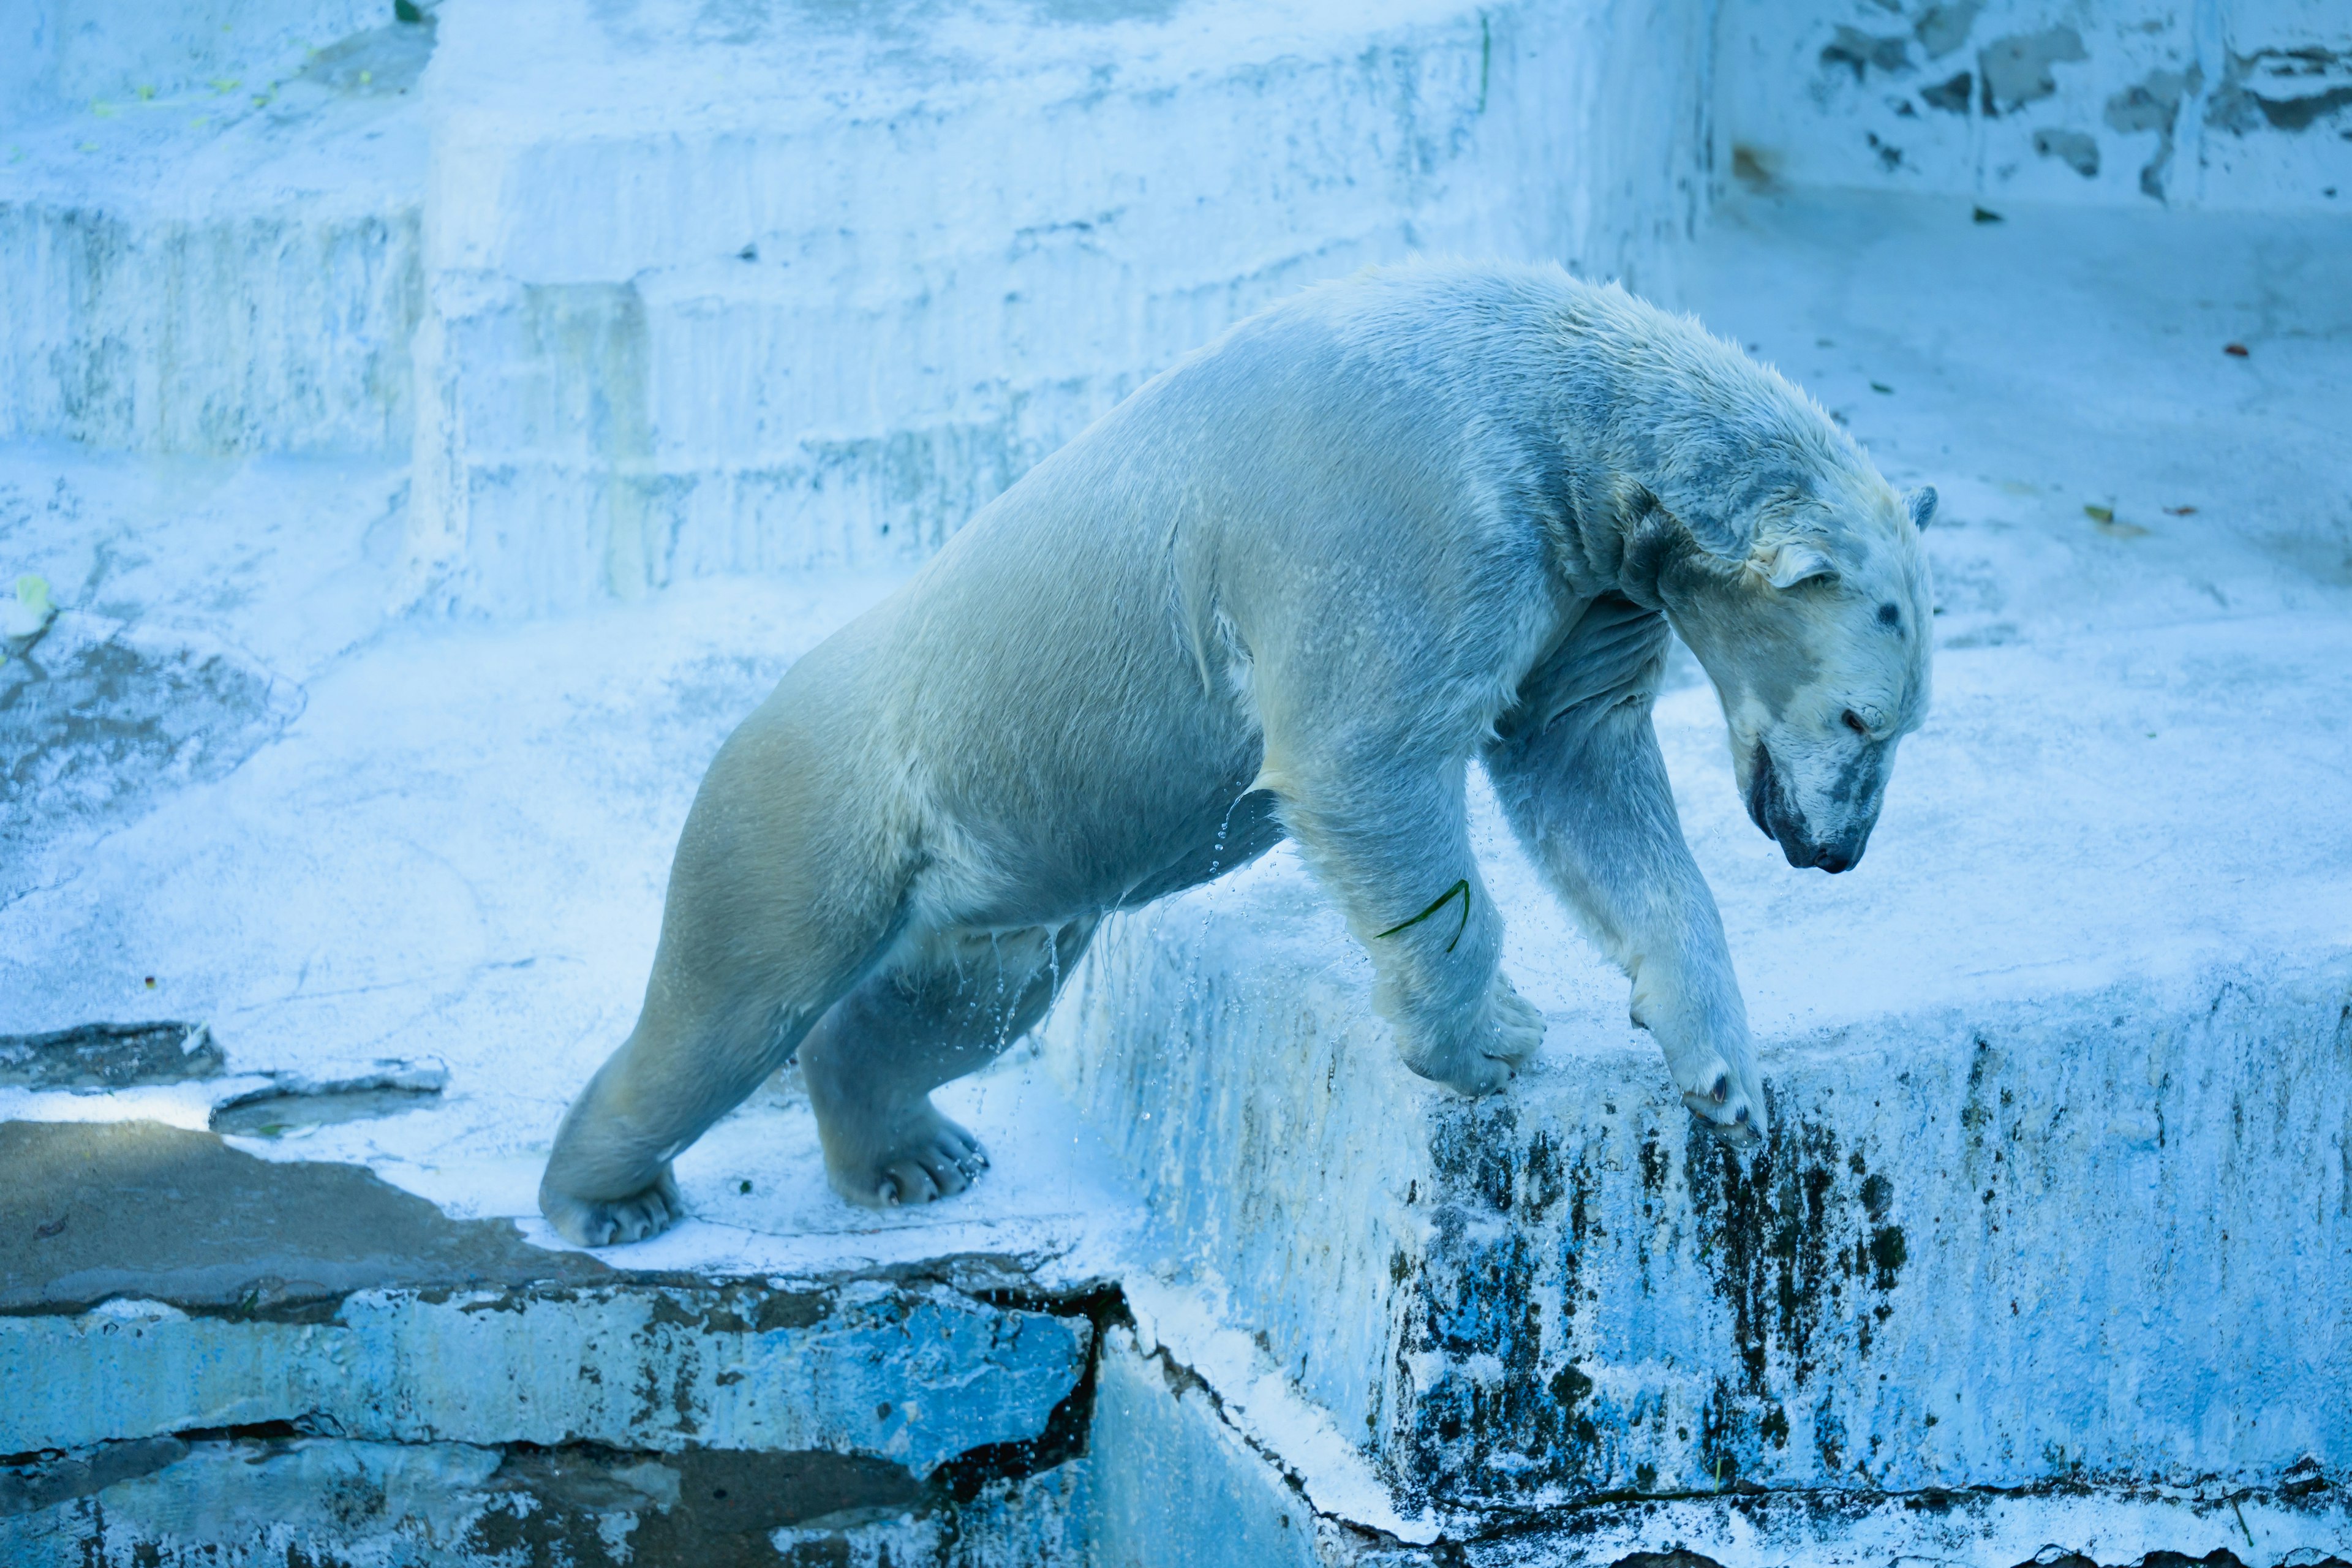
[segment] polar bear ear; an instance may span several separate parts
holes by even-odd
[[[1931,486],[1921,486],[1908,492],[1903,499],[1906,509],[1916,528],[1923,531],[1929,525],[1936,514],[1938,502],[1937,491]]]
[[[1835,575],[1834,563],[1816,547],[1798,541],[1786,541],[1759,547],[1748,558],[1749,568],[1764,577],[1775,589],[1788,589],[1801,582]]]
[[[1728,562],[1738,562],[1749,555],[1752,540],[1752,522],[1748,530],[1738,527],[1729,512],[1710,507],[1677,507],[1674,513],[1703,551]]]

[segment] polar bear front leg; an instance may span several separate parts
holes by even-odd
[[[1320,881],[1330,891],[1374,964],[1374,1005],[1391,1023],[1402,1060],[1412,1071],[1471,1096],[1503,1089],[1541,1042],[1546,1026],[1541,1013],[1522,999],[1497,967],[1502,926],[1469,849],[1464,795],[1465,763],[1456,759],[1422,767],[1370,767],[1309,777],[1288,772],[1281,784],[1282,816]]]
[[[1498,796],[1522,843],[1590,933],[1632,979],[1631,1015],[1661,1046],[1671,1076],[1689,1110],[1737,1142],[1759,1140],[1769,1130],[1765,1100],[1744,1006],[1715,901],[1682,836],[1671,789],[1651,722],[1647,689],[1602,693],[1523,730],[1507,725],[1485,759]]]

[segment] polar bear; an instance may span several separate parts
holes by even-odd
[[[562,1235],[591,1247],[649,1236],[681,1213],[671,1160],[797,1051],[834,1187],[862,1205],[925,1202],[961,1191],[987,1163],[979,1143],[929,1104],[929,1090],[981,1066],[1038,1020],[1104,914],[1203,882],[1292,837],[1373,963],[1376,1001],[1408,1068],[1473,1096],[1501,1089],[1545,1026],[1496,967],[1502,921],[1483,886],[1465,827],[1465,766],[1475,756],[1548,881],[1632,981],[1632,1017],[1654,1035],[1686,1104],[1736,1140],[1766,1135],[1763,1089],[1716,904],[1685,844],[1649,715],[1673,627],[1718,690],[1748,813],[1795,865],[1841,872],[1862,857],[1897,743],[1928,702],[1931,605],[1922,548],[1933,491],[1900,498],[1818,405],[1696,323],[1548,267],[1412,264],[1311,289],[1242,323],[1144,386],[987,506],[901,589],[797,662],[713,761],[682,832],[641,1017],[564,1116],[541,1185],[541,1209]]]

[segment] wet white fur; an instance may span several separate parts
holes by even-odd
[[[1407,1067],[1472,1094],[1504,1087],[1544,1028],[1496,967],[1502,920],[1483,888],[1465,828],[1465,769],[1477,757],[1549,880],[1633,981],[1633,1002],[1692,1109],[1739,1137],[1765,1131],[1765,1096],[1716,907],[1684,844],[1648,717],[1673,622],[1721,691],[1745,790],[1755,747],[1769,745],[1798,836],[1866,833],[1884,775],[1855,763],[1917,723],[1927,700],[1927,576],[1906,507],[1847,437],[1797,390],[1688,321],[1548,268],[1414,264],[1311,289],[1239,326],[1146,386],[988,507],[905,587],[799,662],[713,763],[682,837],[642,1017],[565,1118],[541,1193],[557,1226],[591,1245],[649,1233],[676,1214],[667,1161],[798,1049],[836,1188],[860,1203],[913,1202],[957,1191],[984,1163],[975,1142],[929,1107],[929,1089],[976,1067],[1038,1017],[1104,912],[1206,879],[1292,835],[1374,963],[1376,1000]]]

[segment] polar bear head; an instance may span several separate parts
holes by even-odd
[[[1932,605],[1927,564],[1917,537],[1935,514],[1937,494],[1926,487],[1901,497],[1864,460],[1816,468],[1757,508],[1730,538],[1694,531],[1693,569],[1675,574],[1672,618],[1716,685],[1727,718],[1738,782],[1752,821],[1780,846],[1791,865],[1841,872],[1859,862],[1877,817],[1897,742],[1922,721],[1928,702]]]

